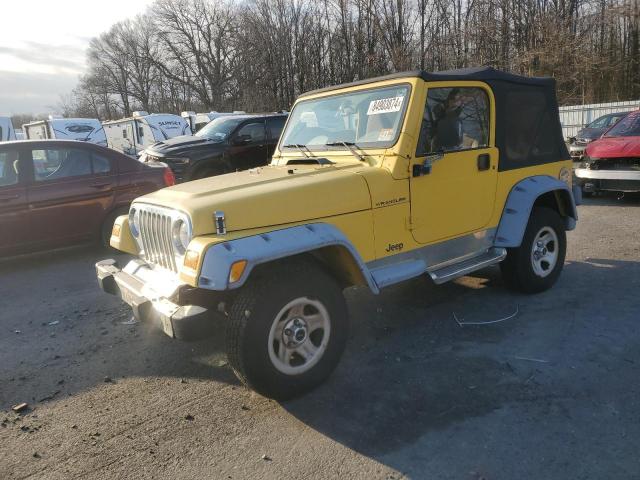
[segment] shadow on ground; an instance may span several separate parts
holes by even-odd
[[[337,371],[325,385],[301,398],[281,404],[284,409],[310,427],[352,449],[401,471],[411,471],[411,462],[390,459],[393,453],[435,430],[482,417],[513,404],[524,405],[533,410],[548,407],[558,400],[576,406],[603,388],[613,395],[620,386],[606,386],[611,370],[622,376],[640,362],[640,349],[627,349],[622,357],[619,349],[638,332],[636,295],[640,277],[640,263],[597,259],[568,263],[556,288],[537,296],[524,296],[507,291],[495,267],[438,287],[421,278],[387,289],[376,298],[363,288],[346,292],[352,320],[350,345]],[[129,326],[122,324],[131,317],[127,306],[98,290],[93,269],[94,262],[105,254],[86,248],[40,255],[0,262],[0,291],[11,300],[0,319],[0,405],[4,408],[20,401],[39,402],[75,395],[104,381],[134,376],[197,379],[239,384],[225,362],[222,325],[219,337],[194,343],[179,343],[141,325]],[[517,313],[509,321],[481,326],[460,326],[459,321],[492,321]],[[593,375],[574,378],[573,366],[586,363],[597,370]],[[615,317],[610,317],[606,298],[618,298]],[[608,331],[599,337],[605,318]]]
[[[621,398],[628,394],[619,378],[634,377],[635,365],[640,364],[640,348],[624,345],[640,331],[636,321],[638,303],[634,297],[621,295],[620,282],[632,282],[623,288],[631,292],[640,285],[640,263],[594,259],[568,263],[558,284],[550,291],[533,297],[507,292],[495,267],[445,286],[436,287],[419,280],[389,289],[377,299],[369,302],[349,302],[366,306],[353,314],[355,334],[345,358],[329,383],[309,395],[282,405],[294,416],[325,435],[365,455],[375,458],[400,471],[411,472],[414,463],[395,462],[393,453],[416,442],[428,433],[481,417],[508,406],[519,405],[533,413],[560,404],[567,409],[591,408],[602,393]],[[491,321],[509,316],[518,309],[518,315],[505,322],[481,326],[460,326],[452,315],[472,321]],[[608,299],[623,298],[615,306],[615,317]],[[585,376],[586,367],[599,370]]]

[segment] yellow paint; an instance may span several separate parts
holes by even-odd
[[[491,90],[484,82],[470,81],[459,81],[455,82],[430,82],[427,89],[420,89],[420,104],[424,106],[429,88],[474,87],[484,90],[489,99],[490,113],[489,147],[445,153],[442,159],[433,162],[431,174],[411,178],[411,227],[414,238],[421,244],[428,244],[476,231],[487,227],[492,218],[497,178],[498,151],[495,147],[495,100]],[[488,170],[478,171],[478,155],[490,154],[490,166]],[[417,138],[419,134],[422,112],[420,118],[415,120],[413,134]],[[426,156],[413,159],[413,164],[422,164]]]
[[[202,260],[208,248],[217,243],[307,223],[322,222],[334,225],[342,231],[356,248],[365,262],[408,251],[430,244],[497,226],[508,194],[515,183],[531,175],[550,175],[557,178],[562,167],[571,168],[571,161],[563,161],[498,173],[499,152],[495,145],[495,111],[493,94],[484,82],[425,82],[419,78],[399,78],[359,86],[345,87],[304,97],[304,100],[346,92],[407,83],[412,88],[397,144],[387,149],[360,149],[366,161],[360,161],[347,148],[311,151],[311,155],[329,159],[334,165],[286,165],[288,160],[301,158],[302,154],[292,149],[275,151],[271,166],[186,183],[161,190],[136,200],[183,211],[191,216],[195,236],[189,246],[191,265],[180,268],[180,279],[196,287]],[[486,89],[491,105],[490,144],[488,148],[449,153],[433,164],[432,174],[412,178],[412,166],[425,160],[414,156],[428,88],[470,86]],[[125,218],[121,216],[122,234],[112,246],[131,253],[137,252]],[[214,211],[224,211],[227,235],[215,235]],[[477,171],[477,158],[480,153],[488,153],[492,159],[489,171]],[[198,266],[191,269],[195,258]],[[341,253],[332,252],[336,259]]]
[[[138,248],[136,242],[131,233],[129,226],[128,215],[123,215],[116,218],[110,239],[110,246],[116,249],[130,254],[137,255],[138,253]],[[119,235],[114,234],[117,229],[119,229]]]

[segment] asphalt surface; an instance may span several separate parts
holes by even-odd
[[[385,290],[377,297],[360,288],[346,291],[352,320],[351,337],[343,360],[329,381],[313,393],[282,404],[263,398],[241,386],[227,366],[221,338],[183,344],[140,325],[126,325],[130,309],[97,288],[93,266],[106,252],[87,247],[0,261],[0,479],[46,478],[299,479],[355,478],[370,479],[640,479],[640,198],[605,197],[589,200],[580,208],[578,229],[568,234],[568,254],[564,272],[554,289],[532,297],[506,291],[495,267],[438,287],[421,278]],[[459,326],[458,322],[486,322],[507,317],[518,311],[514,317],[499,323]],[[9,407],[24,401],[30,407],[20,415]]]

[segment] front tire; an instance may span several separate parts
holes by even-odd
[[[254,272],[256,276],[243,288],[235,299],[230,311],[227,335],[227,351],[229,363],[240,380],[249,387],[265,396],[282,400],[291,398],[313,389],[324,381],[334,370],[344,350],[348,335],[348,315],[345,301],[339,284],[312,259],[299,258],[289,260],[285,263]]]
[[[509,248],[506,259],[500,264],[503,277],[508,287],[524,293],[538,293],[549,289],[557,280],[563,267],[566,253],[566,235],[564,223],[560,215],[553,209],[542,207],[537,207],[533,209],[520,246],[516,248]]]

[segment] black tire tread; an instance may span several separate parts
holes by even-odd
[[[566,241],[565,230],[561,217],[557,211],[547,207],[534,207],[525,230],[521,246],[507,249],[507,258],[500,265],[502,275],[507,287],[523,293],[539,293],[548,289],[555,283],[560,274],[564,263],[566,251]],[[530,260],[530,237],[545,225],[553,227],[556,231],[559,240],[560,256],[553,272],[543,279],[534,275],[531,269]]]
[[[338,284],[314,259],[303,256],[283,260],[253,272],[249,282],[243,286],[230,307],[226,335],[226,344],[227,358],[230,366],[240,381],[253,390],[268,397],[283,399],[291,398],[309,389],[308,388],[294,389],[288,392],[279,391],[276,387],[266,386],[253,381],[248,371],[243,352],[243,348],[248,340],[247,335],[249,331],[247,327],[247,322],[251,321],[252,313],[259,305],[260,300],[268,297],[269,289],[274,287],[274,281],[283,283],[305,276],[309,277],[309,271],[317,279],[334,285],[336,289],[341,290]],[[341,326],[345,333],[348,326],[345,319],[345,324]],[[344,346],[339,349],[341,355]],[[248,310],[250,312],[249,316],[245,315]]]

